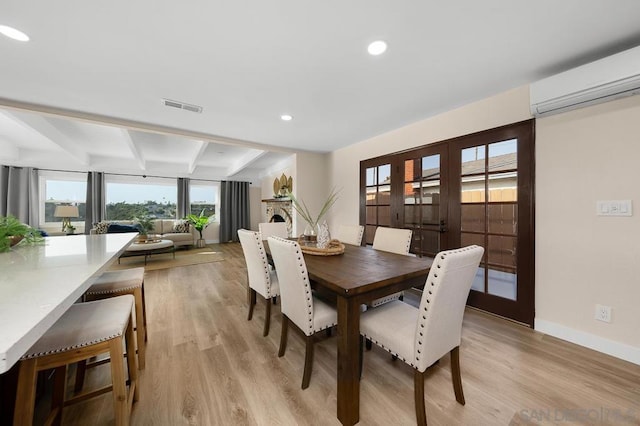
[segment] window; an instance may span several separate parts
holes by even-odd
[[[366,193],[365,197],[366,201],[365,222],[365,240],[367,244],[372,244],[377,226],[391,226],[391,165],[386,163],[384,164],[375,164],[370,167],[366,167],[365,176]]]
[[[105,186],[106,220],[128,220],[145,215],[157,218],[176,218],[177,196],[177,185],[175,179],[131,176],[107,175],[105,179]]]
[[[39,178],[40,205],[39,222],[39,226],[44,227],[56,224],[61,224],[63,217],[54,217],[56,206],[69,205],[78,206],[79,216],[70,218],[72,226],[84,226],[85,216],[86,188],[86,173],[43,171],[39,171]]]
[[[218,219],[219,185],[212,182],[197,181],[191,180],[190,183],[190,192],[189,196],[190,202],[190,213],[192,214],[199,215],[203,209],[206,216],[216,215],[216,219]]]

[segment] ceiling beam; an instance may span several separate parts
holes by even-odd
[[[246,168],[258,159],[268,153],[268,151],[260,150],[254,150],[244,155],[241,159],[230,166],[227,170],[227,176],[232,176],[238,173]]]
[[[146,123],[138,121],[108,116],[86,112],[26,102],[0,97],[0,105],[8,108],[70,118],[74,118],[80,120],[97,124],[125,127],[134,130],[163,134],[168,134],[192,139],[208,141],[223,144],[235,146],[242,146],[248,148],[261,149],[275,152],[288,153],[294,153],[305,150],[290,148],[251,141],[227,137],[196,131],[156,124]]]
[[[134,157],[137,163],[141,170],[146,170],[146,161],[143,156],[138,146],[135,141],[135,134],[131,131],[127,129],[121,128],[121,132],[126,143]]]
[[[6,115],[9,116],[18,123],[38,133],[60,147],[70,156],[79,161],[83,165],[90,166],[90,158],[88,154],[82,151],[80,147],[75,142],[43,116],[32,114],[24,114],[15,112],[11,113],[7,112]]]
[[[203,141],[196,141],[199,145],[198,149],[195,155],[190,161],[188,167],[188,172],[189,174],[193,174],[195,170],[195,169],[198,165],[198,162],[202,157],[208,145],[208,143]]]

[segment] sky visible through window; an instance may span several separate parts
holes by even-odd
[[[140,203],[151,200],[162,202],[170,202],[175,203],[177,199],[176,187],[165,185],[149,185],[110,183],[107,193],[107,198],[106,203],[114,203],[118,202],[133,203]],[[46,187],[46,195],[47,199],[61,200],[73,202],[84,202],[86,195],[86,182],[74,181],[47,180]],[[213,186],[197,186],[195,185],[191,187],[190,194],[191,202],[204,202],[213,204],[217,204],[217,191],[213,190]]]

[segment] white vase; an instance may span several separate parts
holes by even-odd
[[[324,248],[328,247],[331,237],[330,238],[329,228],[327,222],[323,221],[318,227],[317,236],[317,248]]]

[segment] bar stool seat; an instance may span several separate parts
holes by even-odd
[[[132,405],[139,397],[137,372],[135,356],[127,356],[129,379],[129,393],[126,388],[127,382],[124,367],[123,338],[126,336],[127,353],[134,353],[133,321],[132,312],[134,297],[129,294],[100,301],[74,304],[63,315],[26,353],[20,360],[18,384],[14,418],[14,425],[32,425],[38,371],[55,368],[54,390],[52,402],[52,409],[46,424],[60,424],[63,406],[79,402],[109,391],[113,392],[116,425],[128,425]],[[76,396],[68,401],[64,401],[67,365],[99,355],[109,353],[111,361],[111,369],[112,385],[99,390]]]

